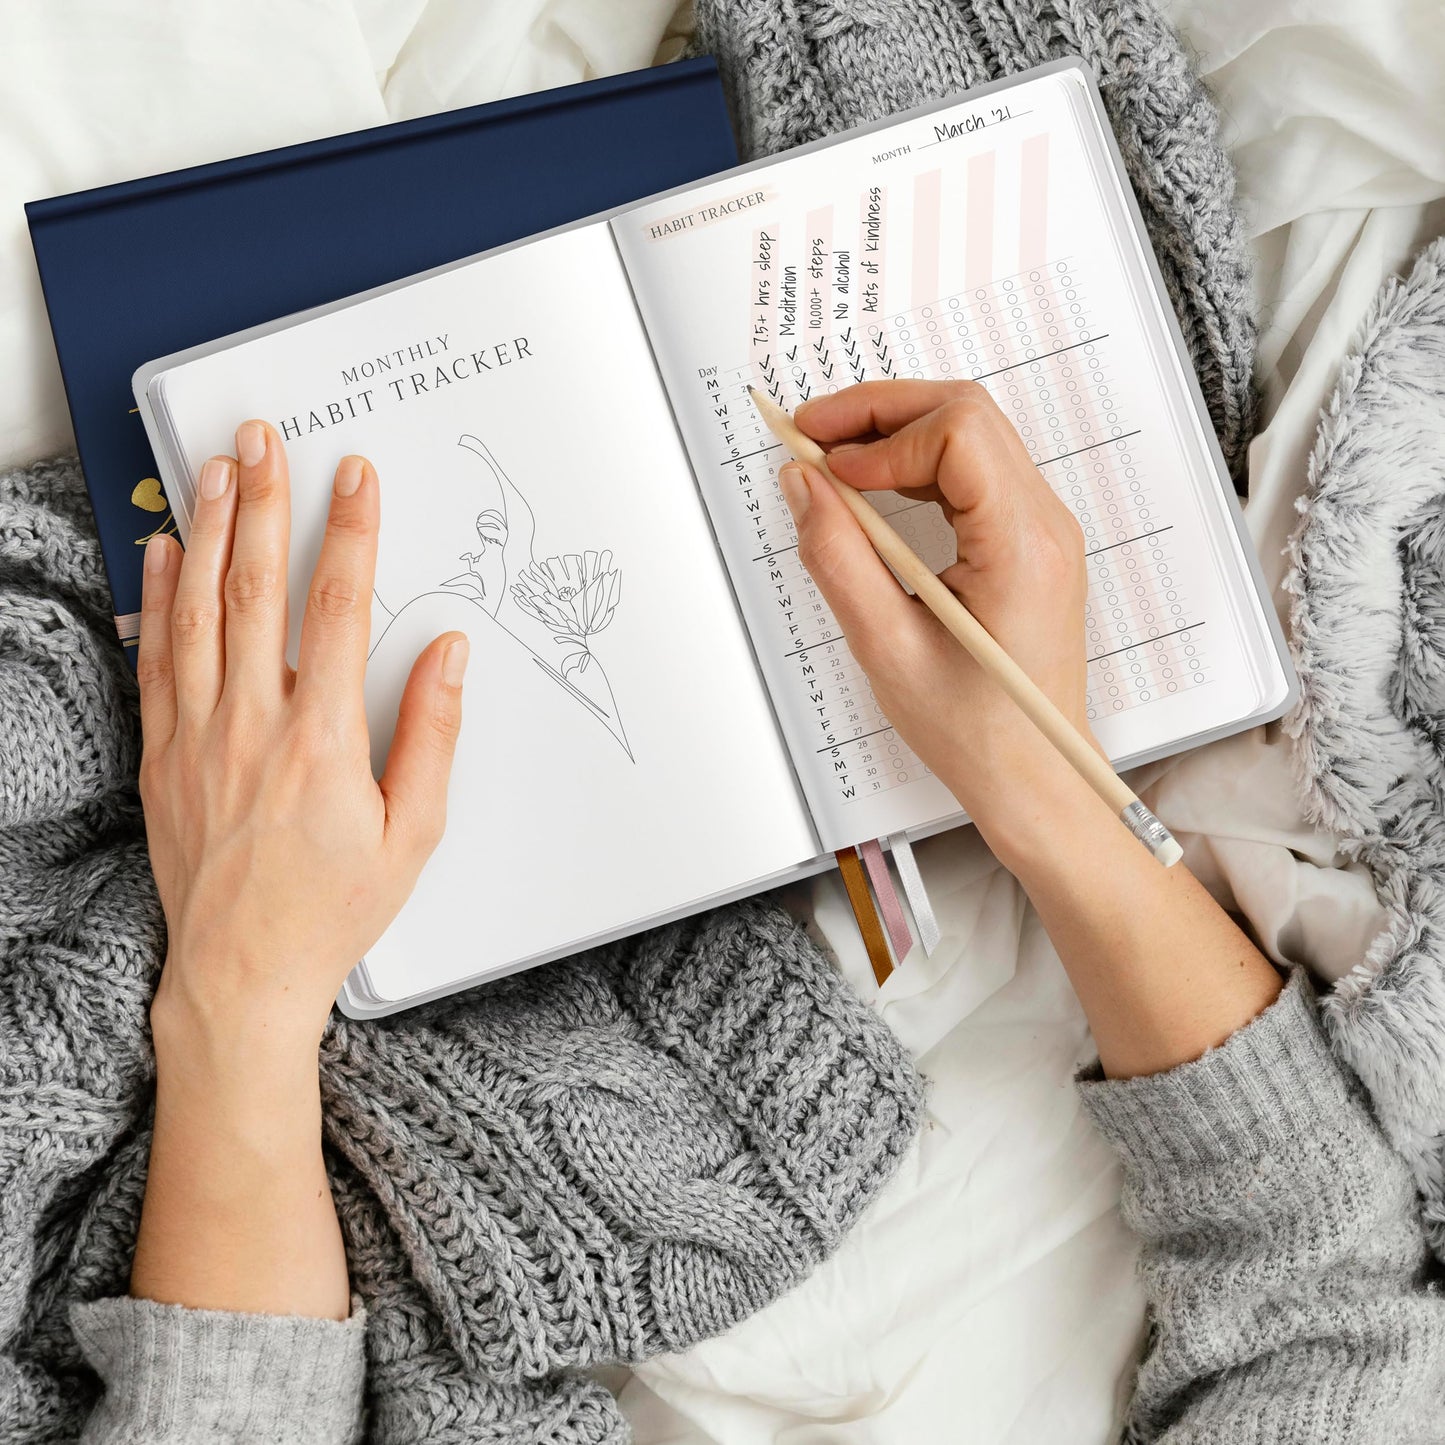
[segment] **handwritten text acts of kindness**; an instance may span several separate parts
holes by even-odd
[[[452,349],[448,333],[405,345],[341,369],[340,379],[346,393],[306,411],[299,411],[276,422],[284,440],[291,440],[374,413],[380,405],[404,403],[498,371],[532,357],[531,342],[524,336],[485,345],[478,349]]]

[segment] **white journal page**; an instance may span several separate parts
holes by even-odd
[[[1239,720],[1262,706],[1270,648],[1218,478],[1111,181],[1077,71],[1046,76],[647,205],[613,222],[750,629],[823,840],[830,849],[953,815],[958,805],[890,726],[803,566],[775,476],[786,455],[760,423],[745,391],[751,383],[788,406],[860,380],[890,377],[975,378],[989,389],[1083,529],[1089,556],[1089,718],[1114,759],[1137,757]],[[955,560],[954,538],[938,507],[875,493],[875,505],[937,570]]]
[[[384,762],[404,681],[421,647],[448,628],[469,634],[471,657],[445,837],[400,916],[365,961],[369,991],[385,1001],[404,998],[674,909],[814,857],[818,848],[610,235],[602,225],[562,233],[243,343],[166,372],[160,385],[192,479],[208,454],[230,450],[233,426],[248,415],[269,419],[285,436],[292,474],[291,658],[338,461],[351,451],[369,456],[381,477],[383,518],[365,696],[376,768]]]

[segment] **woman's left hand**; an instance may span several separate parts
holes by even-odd
[[[237,430],[237,458],[215,457],[203,469],[186,554],[164,535],[148,544],[138,664],[144,741],[141,786],[152,863],[169,930],[168,955],[152,1013],[159,1047],[169,1032],[239,1033],[261,1020],[272,1032],[316,1044],[342,980],[399,911],[444,827],[448,776],[461,718],[461,684],[468,644],[459,632],[441,636],[420,655],[406,688],[385,773],[378,784],[372,774],[363,694],[379,516],[379,479],[364,458],[346,457],[336,471],[326,532],[305,608],[297,669],[286,664],[289,485],[285,451],[274,429],[254,420]]]
[[[378,784],[372,774],[363,695],[379,517],[379,479],[362,457],[346,457],[337,468],[326,532],[308,595],[296,670],[287,665],[289,485],[283,445],[272,428],[253,420],[236,432],[237,458],[215,456],[203,468],[187,553],[163,536],[148,543],[138,661],[144,741],[141,780],[150,852],[169,931],[168,953],[151,1013],[157,1068],[156,1104],[147,1185],[130,1285],[137,1296],[196,1308],[345,1319],[350,1305],[347,1265],[322,1153],[317,1048],[340,983],[398,912],[443,830],[448,777],[459,728],[467,639],[457,632],[439,637],[418,658],[405,690],[385,772]]]

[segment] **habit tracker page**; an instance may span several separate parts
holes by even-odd
[[[1189,423],[1184,380],[1132,238],[1080,75],[1066,70],[661,199],[612,222],[803,788],[829,849],[957,815],[957,803],[890,724],[802,563],[776,476],[787,456],[758,418],[745,389],[751,383],[787,407],[858,381],[885,378],[976,379],[991,392],[1083,529],[1088,555],[1089,719],[1115,760],[1161,750],[1240,719],[1262,706],[1268,641],[1203,433]],[[936,571],[956,560],[955,537],[937,505],[877,492],[869,498]]]

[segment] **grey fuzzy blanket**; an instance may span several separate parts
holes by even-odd
[[[1295,739],[1299,778],[1311,818],[1341,837],[1347,852],[1370,869],[1389,921],[1363,960],[1325,999],[1325,1016],[1334,1044],[1366,1084],[1388,1136],[1412,1163],[1425,1198],[1426,1225],[1435,1254],[1445,1261],[1445,244],[1445,238],[1426,248],[1406,280],[1391,280],[1374,304],[1322,420],[1291,550],[1292,627],[1302,698],[1286,725]]]

